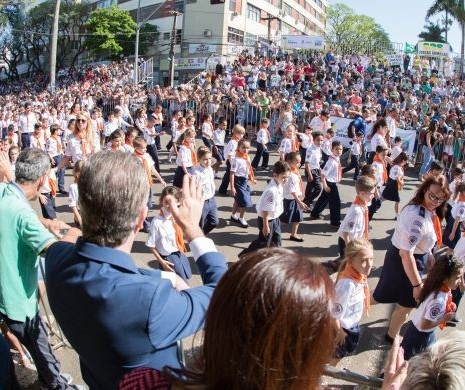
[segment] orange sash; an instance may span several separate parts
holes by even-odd
[[[370,305],[370,291],[366,275],[363,275],[354,268],[350,263],[346,263],[345,267],[338,275],[337,279],[350,279],[358,283],[364,283],[364,306],[365,312],[367,316],[369,315]]]
[[[457,202],[465,202],[465,195],[459,195],[458,199],[457,197]]]
[[[176,245],[180,252],[184,253],[186,252],[186,248],[184,242],[183,234],[182,230],[179,226],[174,220],[173,217],[169,218],[169,219],[172,223],[175,233]],[[167,219],[164,215],[163,211],[161,209],[160,211],[160,215]]]
[[[52,135],[51,138],[53,138],[56,142],[57,146],[57,150],[60,155],[62,152],[62,148],[63,150],[61,142],[56,135]]]
[[[140,152],[135,151],[134,154],[137,158],[141,161],[147,176],[148,181],[150,186],[153,186],[153,180],[151,171],[146,159],[144,158],[144,154],[138,153]]]
[[[297,166],[291,166],[291,172],[296,174],[299,179],[299,183],[302,196],[305,193],[304,188],[304,187],[301,175]]]
[[[252,166],[251,165],[249,158],[249,155],[238,150],[236,150],[236,155],[235,153],[236,158],[241,158],[245,160],[246,160],[248,167],[248,171],[250,179],[253,182],[251,183],[255,183],[255,178]]]
[[[300,145],[297,137],[294,137],[292,140],[292,151],[294,152],[299,151]]]
[[[444,292],[448,294],[448,296],[446,304],[446,313],[449,313],[454,311],[453,309],[453,305],[452,298],[451,289],[449,288],[443,284],[440,289],[441,292]],[[446,326],[446,322],[442,322],[439,325],[439,327],[442,331]]]
[[[443,242],[442,237],[442,230],[441,223],[439,218],[436,214],[435,212],[431,212],[431,216],[436,236],[436,244],[438,248],[442,246]],[[424,208],[425,207],[426,208],[424,204],[422,204]]]
[[[87,145],[86,138],[81,135],[80,133],[76,133],[76,137],[81,141],[81,149],[83,156],[87,157]]]
[[[373,157],[373,162],[377,162],[381,164],[382,164],[383,168],[383,183],[386,183],[388,180],[388,175],[386,166],[386,162],[382,160],[375,154],[374,159]]]
[[[181,144],[188,148],[191,152],[191,157],[192,163],[193,165],[197,165],[197,155],[195,151],[195,149],[192,144],[192,143],[188,141],[185,141]]]
[[[361,206],[363,208],[364,212],[364,234],[366,239],[369,239],[369,213],[368,208],[366,202],[362,200],[359,196],[356,196],[356,197],[353,203],[355,205]]]
[[[55,198],[58,191],[58,189],[57,184],[55,180],[51,178],[48,179],[50,190],[51,188],[51,197]]]

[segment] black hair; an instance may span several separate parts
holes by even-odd
[[[290,167],[288,163],[287,162],[279,161],[278,161],[274,164],[273,169],[273,175],[280,175],[290,171]]]

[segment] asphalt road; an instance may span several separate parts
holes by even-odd
[[[383,339],[393,307],[389,305],[373,305],[368,318],[363,318],[361,340],[355,355],[342,359],[338,366],[364,374],[378,376],[384,366],[389,349]],[[329,210],[323,213],[325,220],[310,221],[307,214],[298,231],[306,240],[301,244],[289,240],[290,227],[283,225],[282,246],[307,255],[320,262],[338,257],[337,238],[336,231],[329,226]],[[256,214],[253,209],[247,211],[246,218],[250,226],[246,230],[235,224],[231,224],[229,220],[233,199],[229,197],[217,197],[220,225],[209,236],[215,243],[219,251],[223,252],[230,263],[237,261],[237,255],[243,249],[257,236]],[[394,212],[393,203],[386,201],[375,215],[370,236],[375,251],[374,268],[369,278],[369,284],[372,289],[376,286],[384,259],[384,254],[394,227]],[[74,377],[74,383],[83,384],[76,354],[71,348],[57,348],[56,353],[62,365],[62,371],[69,373]],[[157,263],[144,244],[148,234],[140,232],[133,246],[132,254],[135,262],[139,267],[156,267]],[[340,188],[342,215],[344,216],[355,196],[354,183],[352,179],[353,172],[347,172],[342,180]],[[401,194],[401,208],[411,198],[418,184],[417,175],[411,168],[407,173],[404,189]],[[73,218],[67,203],[67,197],[59,195],[56,201],[59,218],[71,224]],[[254,192],[253,199],[255,205],[271,174],[260,170],[256,175],[258,182],[252,188]],[[161,174],[169,184],[172,180],[175,166],[167,164],[167,151],[160,151],[160,156],[162,165]],[[21,368],[21,381],[24,388],[36,389],[34,373]],[[335,388],[348,388],[340,381],[325,377],[323,382]],[[186,348],[199,346],[200,337],[186,339],[184,344]],[[191,284],[195,286],[201,283],[200,279],[192,262],[194,274]],[[155,183],[154,200],[157,205],[161,186]],[[67,186],[72,182],[71,170],[67,169],[66,177]],[[443,331],[437,331],[438,339],[449,332],[452,328],[447,328]],[[270,164],[274,163],[278,157],[276,151],[271,154]],[[463,304],[459,309],[459,317],[463,317]],[[166,135],[162,139],[162,146],[167,143],[168,139]],[[148,215],[154,215],[158,212],[152,209]],[[463,329],[463,323],[459,323],[456,329]],[[217,188],[221,181],[217,180]]]

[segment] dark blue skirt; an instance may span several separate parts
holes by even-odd
[[[236,191],[236,195],[234,198],[236,202],[238,207],[244,208],[248,207],[252,207],[253,205],[251,197],[251,190],[249,184],[248,186],[247,178],[243,177],[235,176],[234,179],[234,187]]]
[[[284,199],[283,202],[283,208],[284,210],[280,217],[279,216],[281,222],[284,223],[302,222],[303,220],[303,213],[299,206],[298,205],[296,200],[294,199]]]
[[[382,196],[384,199],[396,202],[400,202],[400,199],[397,180],[396,180],[389,178],[387,183],[382,193]]]
[[[456,232],[453,240],[452,241],[448,238],[452,230],[454,223],[454,219],[451,215],[447,222],[446,226],[443,233],[443,242],[448,248],[453,249],[454,249],[459,239],[461,234],[460,223],[456,230]]]
[[[408,308],[413,308],[417,306],[415,299],[413,297],[413,288],[405,272],[399,252],[399,249],[393,246],[391,242],[386,253],[379,281],[373,293],[374,299],[380,303],[397,303],[402,306]],[[424,254],[414,254],[417,269],[421,277],[425,273],[427,256]]]
[[[192,276],[192,272],[190,264],[188,259],[184,253],[180,252],[174,252],[167,256],[162,257],[172,263],[176,274],[180,276],[183,280],[187,282],[190,277]]]
[[[218,161],[223,161],[225,160],[224,155],[224,146],[220,146],[216,145],[214,147],[213,145],[212,154],[213,158],[214,158]]]
[[[345,339],[343,344],[337,346],[335,354],[336,358],[340,359],[353,353],[356,349],[358,345],[360,337],[360,327],[358,324],[349,329],[342,328],[346,335]]]
[[[419,331],[411,321],[409,320],[406,332],[401,342],[401,346],[404,350],[404,359],[408,360],[412,357],[422,352],[435,341],[435,332],[431,331],[427,332]]]

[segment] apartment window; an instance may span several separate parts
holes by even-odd
[[[247,6],[247,18],[257,22],[261,22],[260,21],[261,10],[260,9],[249,4]]]
[[[291,15],[291,10],[292,10],[290,6],[288,4],[284,3],[283,4],[283,10],[286,15]]]
[[[170,32],[167,32],[163,33],[163,40],[170,40],[171,33]]]
[[[229,11],[234,12],[236,11],[236,8],[237,0],[230,0],[229,5]]]
[[[257,35],[246,33],[244,42],[245,46],[251,47],[255,47],[255,43],[257,40]]]
[[[240,30],[230,27],[228,27],[228,41],[229,43],[242,44],[244,43],[244,32]]]
[[[282,0],[276,0],[275,3],[275,7],[277,7],[279,9],[283,8],[282,7]]]
[[[283,35],[289,34],[293,28],[294,27],[292,27],[288,24],[283,22],[281,26],[281,31]]]

